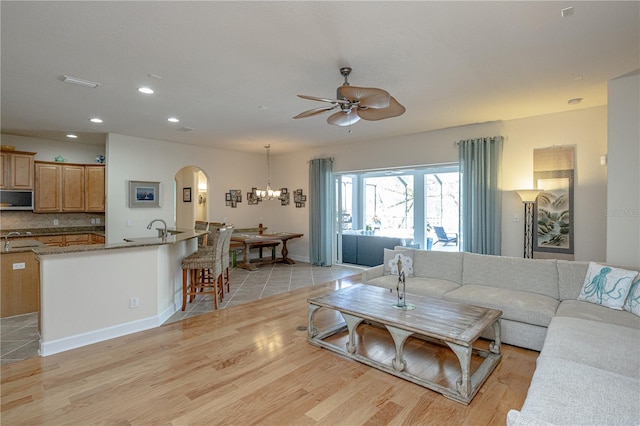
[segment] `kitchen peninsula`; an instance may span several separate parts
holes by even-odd
[[[40,264],[40,355],[45,356],[158,326],[174,313],[181,298],[181,259],[197,250],[197,237],[205,232],[188,229],[170,230],[168,237],[133,238],[128,242],[60,247],[38,247],[33,249]]]

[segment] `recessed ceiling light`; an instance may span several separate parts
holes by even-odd
[[[582,102],[583,98],[575,98],[568,100],[568,104],[573,105],[574,105],[578,104]]]
[[[91,88],[95,88],[101,85],[100,84],[100,83],[82,79],[75,77],[64,75],[63,76],[63,80],[64,82],[78,85]]]
[[[77,139],[78,137],[78,136],[74,134],[68,134],[66,135],[68,138]]]
[[[144,94],[153,94],[154,92],[151,88],[147,87],[142,87],[138,88],[138,91]]]
[[[174,117],[170,117],[169,119],[168,117],[168,121],[174,123],[178,123],[180,120],[178,118]]]
[[[103,123],[103,120],[99,118],[95,117],[93,118],[91,118],[90,121],[94,123]]]

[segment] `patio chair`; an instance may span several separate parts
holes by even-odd
[[[449,243],[455,243],[457,246],[458,238],[458,233],[449,233],[445,232],[444,227],[434,226],[433,228],[436,233],[438,240],[434,244],[434,245],[440,242],[443,242],[445,247]]]

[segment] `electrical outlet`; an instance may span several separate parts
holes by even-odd
[[[133,225],[133,221],[131,220],[127,220],[127,227],[132,227]]]
[[[101,223],[101,219],[99,218],[95,218],[95,222],[96,224],[100,224]]]
[[[19,263],[13,263],[13,270],[25,269],[26,265],[25,266],[25,262],[21,262]]]
[[[54,226],[58,226],[59,224],[59,220],[57,219],[53,219],[53,224]]]
[[[138,308],[139,306],[139,298],[136,296],[132,297],[130,297],[130,308]]]
[[[520,215],[516,213],[515,213],[513,217],[513,221],[515,222],[519,222],[520,220]]]
[[[96,224],[96,219],[95,218],[91,218],[91,224]]]

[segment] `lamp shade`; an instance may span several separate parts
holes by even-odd
[[[523,203],[534,203],[537,197],[542,191],[543,190],[535,189],[523,189],[521,190],[515,190],[515,192],[517,192],[521,199]]]

